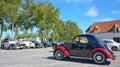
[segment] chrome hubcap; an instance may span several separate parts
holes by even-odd
[[[101,56],[97,56],[97,60],[101,60],[103,58]]]
[[[59,53],[56,54],[58,55],[56,56],[61,57],[61,54]]]

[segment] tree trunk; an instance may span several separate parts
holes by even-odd
[[[1,28],[0,39],[2,39],[3,27],[3,19],[1,19]]]
[[[11,35],[11,39],[14,39],[14,21],[12,24],[12,30]]]

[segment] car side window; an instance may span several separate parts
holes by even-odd
[[[76,38],[75,36],[74,42],[83,43],[88,43],[88,39],[86,37],[82,36],[83,37],[78,36]]]
[[[75,37],[74,42],[79,42],[80,38],[79,37]]]
[[[107,43],[113,43],[111,41],[107,41]]]
[[[85,37],[80,37],[80,43],[88,43],[88,39]]]

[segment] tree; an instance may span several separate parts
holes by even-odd
[[[21,20],[22,24],[21,28],[22,26],[21,30],[27,29],[25,30],[33,29],[35,21],[34,23],[34,13],[36,9],[35,7],[34,0],[24,0],[24,2],[21,7],[20,13],[21,17],[20,18],[22,21]]]
[[[68,20],[65,24],[65,36],[64,34],[65,38],[65,41],[71,41],[75,35],[82,34],[83,33],[81,29],[79,29],[79,28],[75,22],[70,20]]]
[[[1,8],[0,13],[0,28],[1,32],[0,30],[1,33],[0,34],[2,39],[2,35],[3,31],[7,31],[8,27],[7,25],[8,25],[7,21],[8,23],[7,10],[8,7],[3,5],[7,5],[7,4],[4,0],[0,0],[0,10]],[[6,22],[5,23],[5,21],[6,21]]]
[[[64,30],[65,26],[64,28],[64,22],[61,20],[57,20],[59,21],[55,21],[57,22],[53,24],[53,30],[51,34],[51,38],[55,41],[62,41],[65,33]]]
[[[72,40],[75,35],[82,34],[83,33],[81,29],[79,29],[79,28],[75,22],[70,20],[69,20],[65,22],[61,21],[63,20],[59,20],[54,24],[52,33],[51,34],[51,38],[55,41],[66,41],[67,42]]]
[[[21,5],[22,1],[23,0],[3,0],[4,5],[5,5],[4,9],[6,10],[2,11],[5,13],[2,15],[8,18],[9,25],[8,25],[10,30],[12,30],[12,35],[11,36],[13,36],[14,28],[14,27],[17,23],[17,19],[19,15],[18,12],[19,6]],[[13,38],[14,37],[12,37],[12,38]]]
[[[82,32],[74,21],[69,20],[65,22],[63,22],[63,21],[59,19],[59,12],[60,12],[59,8],[55,8],[53,4],[47,1],[44,2],[34,3],[34,0],[0,0],[0,9],[1,7],[0,16],[1,33],[1,36],[3,31],[11,30],[11,34],[13,34],[10,36],[13,36],[12,39],[14,38],[13,33],[15,33],[15,38],[19,38],[22,37],[22,38],[26,37],[30,37],[41,36],[43,38],[47,39],[52,38],[53,40],[60,41],[70,41],[74,35],[81,34]],[[32,31],[33,29],[36,30],[33,28],[37,28],[36,33]],[[19,34],[19,31],[22,31],[23,33],[24,34]],[[30,32],[30,33],[28,32],[29,30]]]
[[[53,24],[57,21],[59,15],[59,11],[58,7],[57,9],[51,4],[53,3],[45,2],[41,2],[36,5],[35,19],[35,26],[37,27],[38,31],[45,33],[46,33],[46,38],[48,38],[48,36],[50,33],[50,32],[52,29]]]

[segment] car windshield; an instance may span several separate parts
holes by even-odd
[[[113,41],[107,41],[107,43],[113,43]]]

